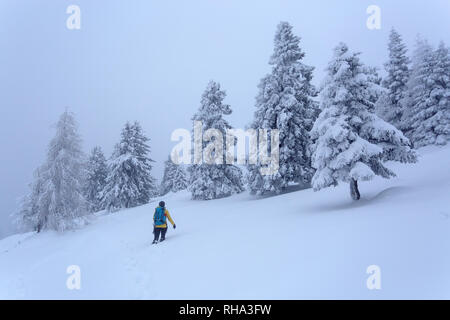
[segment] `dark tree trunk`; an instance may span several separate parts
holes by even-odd
[[[45,226],[46,226],[47,220],[47,216],[43,216],[45,217],[43,219],[41,215],[38,221],[38,225],[37,223],[36,229],[37,233],[40,233]]]
[[[351,196],[353,200],[359,200],[360,198],[360,193],[358,189],[358,184],[357,180],[351,179],[350,184],[350,190]]]

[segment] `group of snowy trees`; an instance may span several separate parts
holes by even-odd
[[[283,21],[278,27],[275,37],[275,50],[270,62],[273,72],[261,80],[256,101],[256,110],[252,128],[280,129],[280,171],[273,175],[263,176],[259,173],[259,165],[249,165],[248,185],[252,193],[261,194],[272,191],[280,192],[290,183],[310,183],[315,190],[337,185],[339,181],[349,182],[352,199],[359,199],[358,181],[367,181],[377,175],[386,178],[396,175],[383,164],[387,161],[399,161],[405,163],[415,163],[418,157],[412,147],[416,148],[431,144],[444,145],[450,138],[450,60],[449,49],[442,42],[435,51],[425,40],[419,39],[412,60],[407,55],[407,49],[400,35],[392,28],[388,43],[389,59],[385,66],[387,75],[382,81],[375,68],[365,66],[361,61],[358,53],[352,53],[346,45],[341,43],[335,48],[333,57],[326,69],[327,75],[320,89],[319,109],[314,100],[316,92],[311,83],[313,69],[300,63],[304,55],[299,46],[299,38],[292,34],[292,27]]]
[[[445,145],[450,138],[450,57],[449,50],[442,41],[436,50],[425,40],[419,37],[416,42],[416,47],[412,57],[408,58],[406,46],[403,42],[401,36],[393,29],[390,34],[389,45],[389,60],[385,65],[388,75],[383,82],[385,90],[377,103],[376,112],[384,119],[402,130],[416,148],[432,144]]]
[[[442,41],[435,51],[426,41],[423,43],[419,41],[420,47],[416,50],[418,56],[413,60],[415,64],[412,70],[408,90],[408,102],[405,108],[404,126],[407,135],[411,140],[416,148],[431,144],[442,145],[446,144],[450,137],[450,59],[449,50]]]
[[[339,181],[350,182],[352,199],[359,199],[358,181],[366,181],[377,175],[387,178],[394,176],[393,172],[383,165],[384,161],[393,160],[404,162],[416,162],[416,155],[410,148],[410,142],[399,129],[378,117],[375,112],[375,106],[378,101],[385,101],[382,106],[390,122],[395,123],[400,116],[398,111],[392,111],[406,95],[401,91],[406,85],[405,74],[409,72],[404,66],[408,59],[404,57],[405,49],[399,41],[400,37],[393,31],[389,45],[391,61],[386,65],[388,76],[382,83],[388,88],[384,92],[380,85],[380,79],[375,68],[367,67],[360,61],[358,53],[352,53],[345,44],[341,43],[334,49],[334,55],[327,68],[327,76],[320,90],[320,107],[313,99],[318,93],[311,83],[313,68],[305,65],[301,62],[304,55],[299,46],[299,38],[292,33],[292,28],[287,22],[282,22],[278,26],[274,41],[275,49],[270,61],[272,73],[263,78],[259,86],[260,91],[256,100],[256,110],[252,126],[254,128],[280,129],[280,169],[276,174],[263,176],[259,171],[260,165],[249,165],[248,183],[252,193],[263,194],[269,192],[280,192],[291,183],[311,184],[315,190],[337,185]]]
[[[389,38],[389,60],[385,65],[387,76],[382,80],[376,68],[365,66],[357,53],[352,53],[345,44],[341,43],[334,49],[334,55],[327,68],[327,75],[320,89],[316,90],[311,83],[313,68],[302,63],[305,53],[300,49],[300,38],[294,35],[290,24],[283,22],[278,25],[274,40],[274,52],[269,62],[272,67],[271,73],[262,78],[256,100],[256,111],[250,128],[257,129],[279,130],[279,170],[273,174],[265,175],[261,174],[262,163],[248,164],[247,182],[251,193],[260,195],[272,192],[280,193],[290,184],[312,185],[315,190],[337,185],[339,181],[349,182],[352,199],[359,199],[358,181],[367,181],[378,175],[385,178],[394,177],[395,173],[384,165],[386,161],[399,161],[403,163],[415,163],[418,157],[412,147],[419,147],[430,144],[446,144],[450,137],[450,61],[449,50],[442,42],[435,51],[425,40],[418,41],[413,60],[407,56],[407,49],[400,36],[393,28]],[[222,187],[222,179],[218,185],[204,170],[195,174],[191,181],[202,181],[202,186]],[[211,199],[211,189],[204,187],[193,190],[193,199]],[[240,188],[240,179],[234,184],[228,181],[228,189],[236,188],[237,193]],[[314,99],[319,93],[320,104]],[[409,66],[411,59],[414,65]]]
[[[259,162],[248,165],[247,183],[251,193],[261,195],[271,192],[280,193],[290,184],[297,183],[306,186],[312,185],[315,190],[334,185],[341,181],[350,182],[352,199],[359,199],[358,182],[368,180],[377,175],[387,178],[394,176],[393,172],[383,165],[384,161],[395,160],[406,162],[416,162],[416,154],[410,149],[408,139],[394,126],[380,119],[375,113],[375,105],[381,95],[380,78],[374,68],[364,66],[356,53],[351,53],[345,44],[340,44],[336,47],[334,56],[327,69],[328,75],[320,91],[321,97],[320,109],[315,99],[318,93],[312,82],[313,67],[305,65],[302,61],[305,55],[300,46],[300,38],[293,34],[292,26],[284,21],[278,25],[274,40],[274,51],[269,62],[273,70],[262,79],[259,85],[259,93],[256,99],[256,111],[250,128],[257,129],[279,130],[279,169],[273,174],[263,175],[260,169],[266,165]],[[190,177],[189,189],[192,193],[193,199],[214,199],[243,191],[242,173],[239,168],[230,164],[194,164],[189,167]],[[202,97],[200,110],[195,114],[193,120],[205,122],[205,129],[214,128],[224,131],[231,127],[221,116],[231,114],[230,106],[223,104],[225,94],[217,83],[211,82]],[[394,92],[387,97],[392,98],[393,103],[399,100],[395,91],[399,85],[394,85],[395,80],[387,78],[386,82]],[[392,76],[397,76],[396,70],[392,70]]]
[[[95,147],[86,162],[81,149],[81,142],[73,115],[66,111],[57,123],[56,134],[50,144],[46,162],[36,170],[30,192],[24,199],[18,218],[22,223],[35,229],[50,228],[61,230],[68,228],[87,213],[105,209],[110,211],[142,205],[149,202],[152,197],[186,189],[190,191],[193,199],[209,200],[229,196],[243,191],[246,182],[252,194],[280,193],[291,184],[310,186],[317,190],[343,182],[350,183],[351,197],[356,200],[360,198],[357,182],[370,180],[376,175],[386,178],[395,176],[394,172],[384,165],[386,161],[417,162],[417,155],[411,148],[433,144],[444,145],[450,138],[450,51],[442,42],[436,50],[424,40],[418,39],[412,58],[408,57],[406,47],[400,35],[393,29],[388,42],[389,59],[385,66],[387,76],[382,80],[375,68],[364,65],[358,53],[352,52],[345,43],[340,43],[334,48],[333,56],[326,69],[326,78],[318,91],[312,84],[313,68],[303,63],[304,53],[300,46],[300,38],[293,33],[292,25],[282,21],[277,28],[274,40],[274,51],[270,59],[271,72],[261,79],[256,100],[256,110],[249,129],[279,130],[279,146],[267,149],[279,149],[279,169],[274,173],[263,175],[261,170],[266,164],[259,161],[247,164],[246,180],[240,167],[225,161],[225,143],[202,135],[193,145],[200,144],[207,152],[198,154],[192,149],[193,163],[188,166],[189,177],[183,167],[170,158],[165,162],[164,175],[159,188],[151,174],[153,160],[149,158],[150,147],[139,123],[126,123],[112,156],[107,161],[100,147]],[[191,120],[202,123],[202,130],[215,129],[224,135],[231,126],[223,117],[232,113],[231,107],[223,101],[227,95],[218,82],[210,81],[202,96],[199,109]],[[208,148],[211,141],[216,148]],[[219,154],[223,161],[216,162]]]
[[[109,211],[114,211],[123,208],[129,208],[147,203],[157,193],[156,188],[155,181],[151,174],[152,167],[150,163],[154,161],[149,158],[150,149],[147,143],[149,139],[145,136],[141,127],[138,122],[131,123],[127,122],[124,127],[121,133],[121,139],[119,143],[115,145],[114,151],[108,162],[106,159],[100,147],[95,147],[92,151],[87,162],[84,192],[88,205],[89,212],[93,212],[105,209]]]
[[[262,163],[259,158],[255,164],[248,164],[247,184],[251,192],[260,195],[272,192],[281,192],[291,183],[298,183],[309,185],[314,172],[311,163],[311,155],[309,151],[309,133],[319,112],[318,104],[313,98],[317,95],[317,91],[311,82],[314,68],[306,65],[302,61],[305,54],[300,47],[300,38],[293,34],[292,27],[287,22],[283,22],[278,25],[274,41],[274,52],[269,62],[272,67],[272,72],[264,77],[259,84],[259,93],[256,100],[257,109],[253,120],[250,129],[267,129],[269,134],[275,129],[279,131],[279,168],[274,174],[264,175],[260,169],[267,165]],[[206,163],[198,164],[189,165],[190,180],[188,187],[192,194],[192,198],[206,200],[219,198],[244,191],[245,182],[241,168],[231,164],[210,164]],[[228,115],[232,112],[230,106],[223,103],[225,92],[221,90],[218,83],[210,82],[201,99],[201,107],[193,117],[192,121],[202,121],[204,130],[213,128],[220,130],[225,136],[225,130],[231,128],[230,124],[223,119],[223,115]],[[204,140],[199,142],[204,148],[207,144]]]
[[[148,140],[138,122],[127,123],[122,131],[120,142],[116,145],[113,153],[109,160],[106,159],[100,147],[95,147],[87,159],[81,150],[81,140],[77,131],[77,126],[72,113],[65,111],[60,118],[56,127],[56,136],[51,140],[46,162],[36,170],[29,194],[24,198],[17,216],[18,223],[25,229],[31,229],[39,231],[43,229],[65,230],[85,221],[86,214],[105,209],[111,211],[146,204],[157,192],[155,181],[151,174],[152,167],[149,152]]]

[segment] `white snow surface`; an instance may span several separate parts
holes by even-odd
[[[450,299],[450,146],[421,148],[419,162],[415,165],[395,163],[389,165],[398,174],[397,178],[386,180],[378,177],[371,181],[359,183],[362,199],[357,202],[350,200],[349,186],[345,184],[315,192],[311,189],[295,191],[276,196],[257,198],[244,193],[220,200],[192,201],[187,191],[163,197],[177,225],[177,230],[169,229],[166,242],[152,246],[152,219],[155,203],[110,214],[98,213],[89,226],[75,231],[19,234],[0,240],[0,299],[323,299],[417,299]],[[379,265],[381,272],[381,290],[369,290],[365,284],[369,275],[365,272],[369,265]],[[66,286],[69,265],[79,265],[81,272],[81,290],[69,290]]]

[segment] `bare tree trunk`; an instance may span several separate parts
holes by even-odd
[[[353,200],[359,200],[360,198],[360,193],[358,189],[358,185],[357,180],[351,179],[350,184],[350,190],[351,196]]]

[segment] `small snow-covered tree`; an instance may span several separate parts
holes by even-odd
[[[108,175],[106,179],[106,185],[102,193],[102,199],[101,204],[109,211],[114,211],[123,208],[129,208],[148,203],[152,197],[158,193],[155,185],[155,181],[151,174],[152,167],[150,163],[153,161],[149,157],[150,148],[148,144],[149,139],[145,136],[139,123],[135,122],[131,124],[127,122],[122,131],[121,136],[121,141],[116,145],[112,156],[108,164]]]
[[[32,184],[32,189],[30,195],[26,197],[21,213],[23,219],[18,219],[29,222],[33,229],[39,231],[45,229],[52,229],[62,231],[78,225],[79,221],[86,213],[86,207],[87,203],[83,194],[84,176],[84,155],[81,149],[81,140],[77,131],[77,125],[72,113],[65,111],[61,116],[56,126],[56,135],[51,141],[49,147],[46,162],[35,172],[35,180]]]
[[[321,112],[313,127],[311,133],[313,154],[311,163],[316,170],[312,180],[313,187],[316,191],[329,186],[336,186],[339,181],[350,182],[351,197],[357,201],[360,197],[358,186],[358,181],[367,181],[377,175],[387,178],[395,176],[394,172],[383,165],[384,161],[391,160],[403,162],[415,162],[417,158],[415,153],[410,149],[408,139],[397,129],[392,125],[379,118],[374,111],[373,92],[377,87],[372,80],[373,75],[368,68],[363,65],[359,58],[358,53],[351,53],[346,44],[340,43],[334,50],[334,55],[326,70],[328,74],[321,89]]]
[[[409,92],[410,104],[408,112],[404,120],[407,125],[408,130],[407,134],[416,148],[432,144],[441,145],[445,145],[450,138],[450,59],[449,50],[442,41],[436,51],[433,51],[431,47],[426,42],[418,43],[416,63],[410,84]]]
[[[192,199],[199,200],[207,200],[221,198],[229,196],[235,193],[241,193],[244,189],[244,183],[241,169],[235,165],[226,163],[226,152],[223,152],[222,163],[208,163],[205,158],[201,163],[193,163],[188,167],[189,175],[189,184],[188,189],[192,195]],[[222,135],[224,139],[226,136],[226,129],[232,128],[224,118],[223,120],[223,115],[229,115],[232,111],[230,106],[223,103],[226,93],[220,88],[220,84],[213,81],[210,81],[201,98],[201,105],[197,113],[193,116],[192,120],[201,122],[203,127],[204,132],[210,129],[217,129]],[[202,144],[202,151],[206,148],[208,142],[203,138],[199,141],[193,142]],[[226,142],[217,141],[222,145],[222,151],[226,149]],[[213,150],[211,153],[220,152],[217,150]],[[204,158],[208,156],[204,154]]]
[[[389,54],[389,61],[385,65],[387,75],[382,84],[387,89],[386,96],[383,96],[378,104],[376,110],[378,115],[386,121],[401,129],[402,127],[402,117],[405,100],[407,93],[407,84],[409,80],[410,71],[408,66],[410,61],[407,55],[407,49],[399,33],[394,29],[392,29],[390,34],[388,46]]]
[[[169,192],[176,192],[187,189],[188,183],[185,171],[184,170],[181,165],[175,164],[170,157],[165,162],[165,166],[163,178],[161,182],[160,190],[160,194],[163,195],[167,194]]]
[[[15,223],[21,231],[28,231],[32,230],[36,231],[40,231],[41,226],[39,222],[40,222],[40,215],[43,212],[39,210],[39,200],[43,192],[43,182],[42,169],[37,167],[33,175],[33,181],[29,185],[30,190],[28,194],[22,197],[20,205],[19,211],[15,213],[13,218]]]
[[[252,194],[262,194],[273,191],[279,193],[292,182],[300,183],[308,185],[313,174],[313,170],[310,163],[309,142],[309,133],[318,114],[317,104],[313,99],[317,94],[315,87],[311,84],[314,68],[306,65],[302,61],[305,55],[299,45],[301,39],[293,34],[291,25],[286,22],[282,22],[278,25],[274,40],[274,52],[269,62],[272,67],[272,72],[264,77],[259,84],[259,93],[256,99],[256,111],[250,128],[259,129],[279,129],[279,169],[276,174],[262,175],[260,169],[265,165],[259,162],[248,166],[248,184]]]
[[[95,147],[92,151],[88,160],[86,169],[87,173],[84,191],[86,199],[89,205],[89,211],[94,212],[99,211],[105,209],[101,202],[101,198],[102,192],[106,185],[106,180],[108,172],[107,162],[103,152],[100,147]]]

